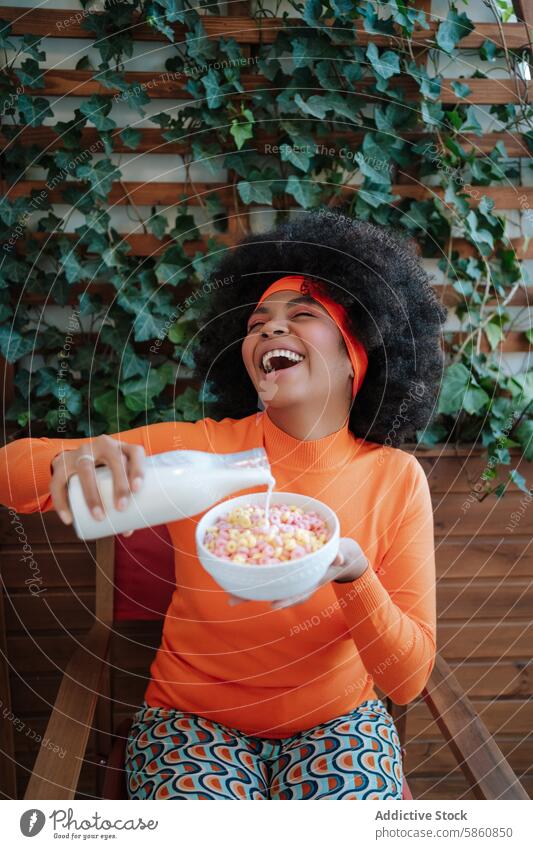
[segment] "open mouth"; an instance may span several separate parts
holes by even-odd
[[[267,374],[273,371],[284,370],[296,366],[306,358],[304,356],[292,351],[285,349],[275,349],[264,354],[261,363],[261,369]]]

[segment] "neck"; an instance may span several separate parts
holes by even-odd
[[[277,409],[269,407],[266,414],[275,425],[289,435],[302,441],[317,440],[336,432],[348,425],[349,409],[335,409],[329,404],[325,404],[321,412],[310,409],[309,405]]]

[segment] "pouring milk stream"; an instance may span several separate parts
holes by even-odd
[[[144,482],[139,491],[131,494],[127,509],[120,511],[114,507],[112,473],[106,465],[95,469],[97,484],[105,511],[104,520],[95,520],[85,500],[78,474],[73,475],[68,482],[68,493],[75,531],[80,539],[92,540],[179,520],[201,513],[223,498],[241,490],[263,484],[267,485],[265,512],[267,527],[268,523],[270,501],[275,481],[272,475],[267,455],[263,448],[256,448],[240,452],[224,454],[190,450],[177,450],[153,455],[145,458]]]

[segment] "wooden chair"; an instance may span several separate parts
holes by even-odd
[[[166,526],[136,532],[128,540],[122,537],[102,539],[96,543],[96,604],[94,624],[66,667],[46,731],[46,737],[60,742],[66,753],[60,761],[50,749],[40,748],[24,799],[71,799],[75,797],[80,772],[85,759],[88,739],[92,728],[97,730],[98,761],[101,767],[99,782],[101,798],[127,798],[124,758],[132,717],[123,720],[113,734],[112,714],[109,653],[114,625],[124,619],[163,619],[174,587],[174,566],[172,549]],[[443,658],[438,655],[432,675],[423,693],[423,697],[477,799],[530,799]],[[405,758],[407,706],[397,706],[388,698],[386,704],[395,721]],[[404,778],[403,799],[413,799],[411,792]]]

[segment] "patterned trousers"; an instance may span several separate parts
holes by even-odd
[[[389,799],[401,799],[403,775],[401,746],[393,720],[380,699],[366,701],[350,713],[285,738],[261,738],[252,736],[197,715],[172,709],[143,705],[135,717],[126,749],[126,769],[130,799],[220,800]]]

